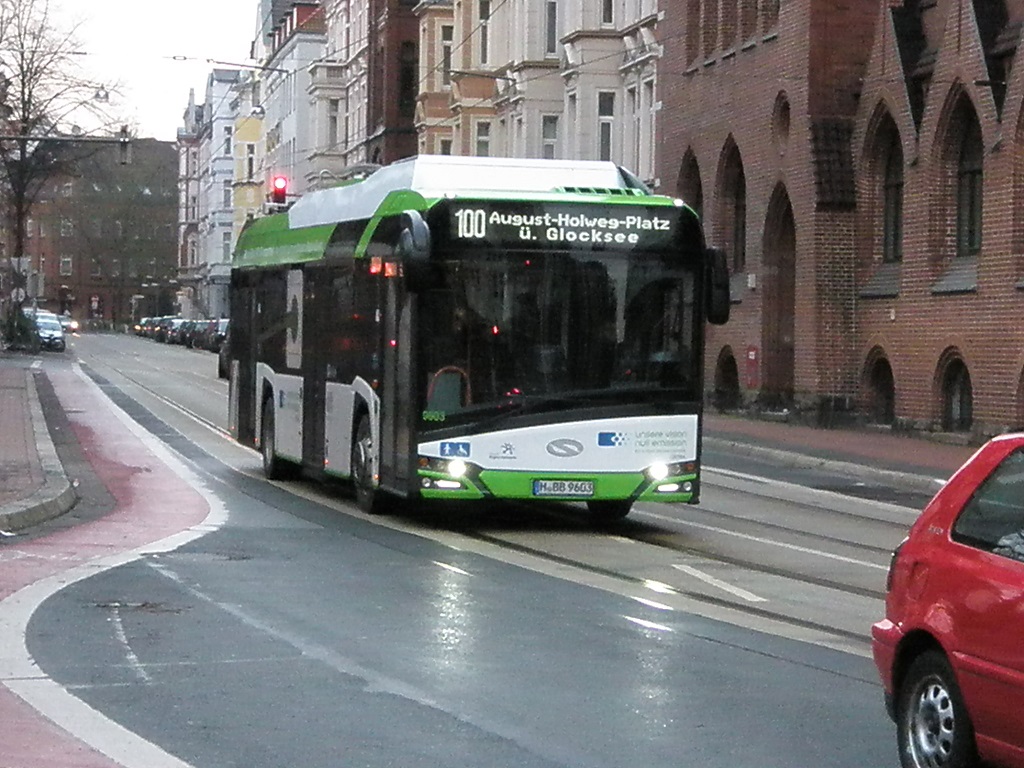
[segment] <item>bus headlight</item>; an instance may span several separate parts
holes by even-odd
[[[645,473],[650,481],[657,482],[670,477],[678,477],[690,475],[695,475],[697,472],[697,463],[692,461],[687,462],[676,462],[670,463],[660,462],[656,462],[648,466]]]
[[[457,478],[465,476],[467,469],[466,463],[460,459],[454,459],[448,464],[447,473],[452,477]]]
[[[695,486],[691,479],[697,472],[697,462],[676,462],[672,463],[656,462],[646,468],[646,475],[653,485],[654,492],[660,494],[693,493]]]
[[[659,481],[664,479],[669,476],[669,465],[662,463],[655,463],[648,468],[647,473],[650,479],[654,481]]]

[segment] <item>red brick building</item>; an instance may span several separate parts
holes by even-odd
[[[369,53],[367,123],[367,157],[371,163],[386,164],[417,154],[417,136],[414,124],[416,103],[419,87],[418,76],[418,19],[411,9],[418,4],[413,0],[371,0],[369,4],[370,15],[368,49]]]
[[[176,274],[177,158],[174,144],[150,139],[133,139],[131,163],[121,165],[118,147],[104,147],[79,160],[73,173],[48,180],[26,220],[25,251],[37,288],[31,293],[38,306],[93,325],[125,325],[142,316],[174,312],[174,278]]]
[[[659,174],[662,192],[678,194],[703,212],[709,244],[725,247],[733,264],[734,311],[729,325],[712,329],[707,352],[708,385],[724,401],[791,409],[827,424],[841,412],[900,427],[987,435],[1024,424],[1024,193],[1024,66],[1011,66],[1021,40],[1024,0],[700,0],[687,0],[664,18]]]

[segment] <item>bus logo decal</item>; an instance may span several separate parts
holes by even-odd
[[[598,445],[602,447],[620,447],[624,445],[628,442],[628,438],[626,434],[621,432],[598,432]]]
[[[470,442],[442,442],[440,446],[441,455],[445,457],[453,457],[468,458],[471,454]]]
[[[549,442],[546,446],[547,453],[558,458],[570,458],[581,455],[584,450],[583,444],[576,440],[567,438],[560,438]]]

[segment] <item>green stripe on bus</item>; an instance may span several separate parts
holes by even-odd
[[[287,214],[277,214],[252,221],[245,228],[239,237],[233,261],[233,267],[256,267],[302,263],[322,259],[336,225],[328,225],[298,229],[289,229]]]

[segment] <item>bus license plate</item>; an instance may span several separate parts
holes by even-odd
[[[564,480],[533,480],[533,496],[564,496],[589,497],[594,495],[594,481]]]

